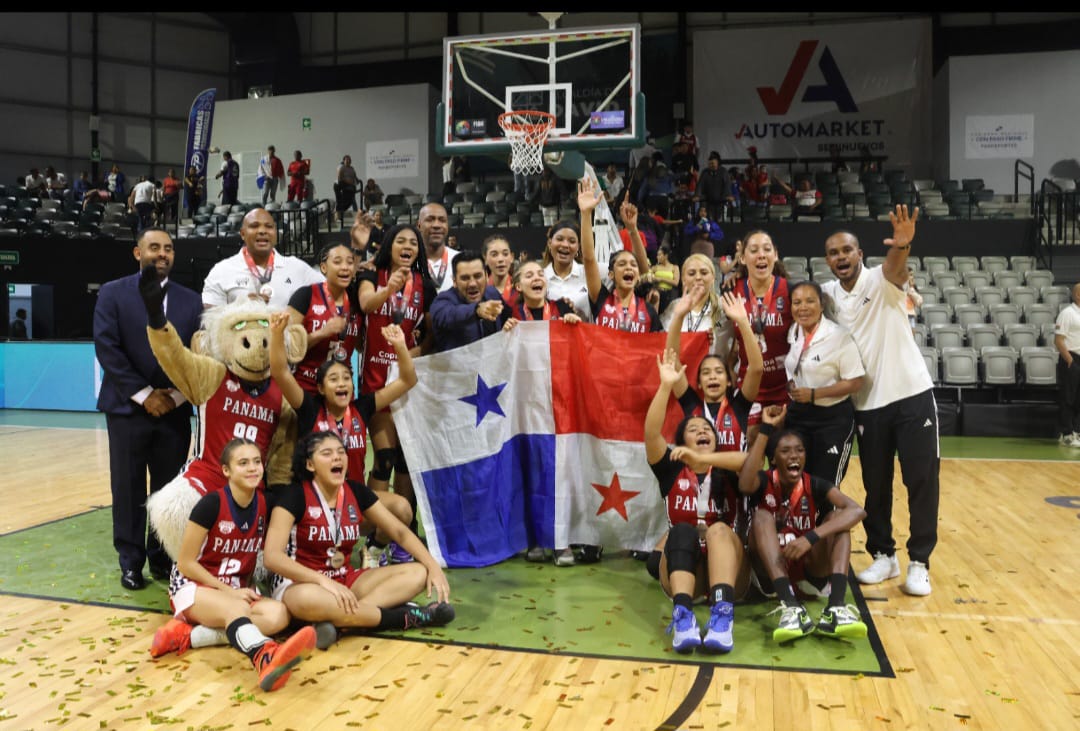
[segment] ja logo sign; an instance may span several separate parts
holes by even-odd
[[[787,113],[804,78],[805,74],[819,43],[818,41],[802,41],[799,46],[779,89],[768,87],[757,87],[757,92],[768,114],[774,116],[783,115]],[[825,85],[808,85],[802,96],[802,102],[834,102],[841,113],[853,113],[858,111],[847,85],[828,47],[824,46],[818,62],[818,66],[825,81]]]

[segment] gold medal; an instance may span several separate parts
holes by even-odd
[[[337,569],[341,568],[345,563],[345,556],[336,546],[330,557],[330,564],[332,568]]]

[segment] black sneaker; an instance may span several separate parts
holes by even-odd
[[[603,551],[603,547],[594,545],[581,545],[576,547],[574,552],[576,562],[586,564],[600,562]]]
[[[406,629],[417,627],[436,627],[448,625],[455,617],[455,610],[451,604],[444,602],[433,602],[423,607],[410,603],[406,605]]]

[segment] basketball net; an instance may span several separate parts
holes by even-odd
[[[549,132],[555,124],[555,116],[547,112],[526,110],[505,112],[499,116],[498,121],[510,145],[512,155],[510,163],[511,170],[516,174],[539,175],[543,170],[543,148]]]

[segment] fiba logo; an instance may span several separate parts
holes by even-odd
[[[455,136],[460,137],[468,137],[471,133],[471,127],[469,121],[463,119],[455,122],[454,128]]]

